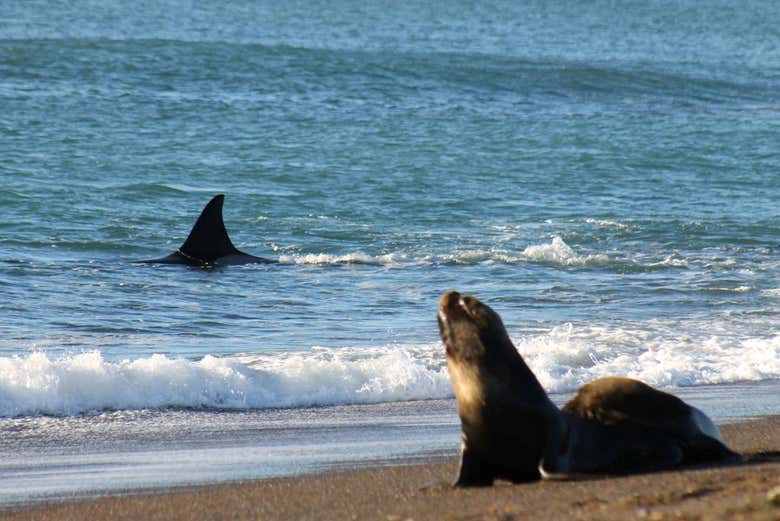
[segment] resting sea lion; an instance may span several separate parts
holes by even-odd
[[[731,461],[739,457],[723,444],[717,429],[703,413],[673,396],[627,378],[603,378],[583,386],[561,412],[551,401],[512,343],[498,314],[474,297],[448,292],[441,298],[438,319],[441,336],[446,348],[448,366],[461,420],[462,442],[461,464],[455,486],[491,485],[495,479],[505,479],[515,482],[567,478],[590,474],[639,472],[672,468],[685,463],[713,461]]]
[[[602,377],[582,386],[575,395],[562,409],[562,414],[566,417],[568,426],[577,425],[601,438],[598,445],[608,445],[618,450],[605,449],[614,456],[586,459],[588,449],[577,445],[576,436],[570,436],[567,444],[560,446],[557,454],[550,453],[548,458],[539,466],[544,478],[566,478],[580,473],[597,472],[620,473],[666,469],[682,465],[713,462],[729,463],[740,461],[741,457],[726,446],[718,429],[706,414],[677,397],[653,388],[640,381],[623,377]]]

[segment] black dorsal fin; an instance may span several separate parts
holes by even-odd
[[[188,237],[179,249],[179,253],[186,257],[207,263],[213,263],[216,259],[230,255],[237,255],[242,253],[231,242],[224,224],[222,213],[224,194],[218,194],[205,207],[192,228]]]
[[[222,212],[224,195],[220,194],[212,198],[203,210],[192,228],[188,237],[178,250],[163,258],[139,261],[143,263],[174,264],[183,264],[192,266],[205,267],[244,264],[273,263],[278,261],[254,256],[241,252],[234,246],[229,237],[223,221]]]

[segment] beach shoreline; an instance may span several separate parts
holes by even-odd
[[[745,455],[749,463],[731,466],[696,468],[631,476],[564,482],[542,482],[519,485],[500,483],[490,488],[454,489],[449,486],[457,465],[457,459],[432,457],[424,462],[410,461],[405,464],[236,483],[124,492],[109,497],[42,504],[11,504],[0,513],[0,519],[16,520],[135,519],[307,519],[330,520],[343,519],[416,520],[612,519],[695,520],[722,519],[768,520],[780,518],[780,499],[771,500],[770,496],[780,485],[780,415],[720,426],[728,445]]]

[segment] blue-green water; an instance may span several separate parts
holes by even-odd
[[[625,374],[668,388],[780,380],[780,140],[780,5],[773,2],[405,2],[183,2],[11,1],[0,3],[0,409],[7,426],[106,421],[106,415],[162,414],[196,423],[201,415],[287,407],[290,423],[309,406],[355,406],[452,397],[435,320],[438,297],[449,288],[478,295],[501,313],[518,347],[550,393],[566,393],[598,375]],[[183,241],[203,205],[216,193],[225,193],[225,223],[239,249],[282,261],[278,264],[206,270],[132,263],[170,253]],[[724,410],[721,419],[780,410],[772,399]],[[425,449],[456,447],[458,434],[423,443]]]

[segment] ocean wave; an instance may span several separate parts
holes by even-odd
[[[689,268],[689,262],[685,259],[675,255],[666,255],[662,260],[655,262],[648,263],[648,267],[654,268],[655,267],[666,267],[685,268]]]
[[[390,267],[400,267],[416,263],[404,255],[400,254],[394,254],[372,255],[361,252],[340,255],[319,253],[286,255],[281,255],[278,259],[280,263],[303,265],[350,265],[348,264],[383,266]]]
[[[534,245],[526,247],[523,251],[496,248],[486,249],[460,249],[450,253],[413,255],[404,253],[393,253],[373,255],[362,252],[339,254],[311,253],[307,254],[285,254],[278,257],[280,263],[303,265],[346,265],[350,264],[382,266],[396,268],[423,265],[448,264],[459,265],[493,264],[497,263],[514,264],[526,262],[564,266],[604,265],[612,261],[605,254],[581,255],[577,253],[559,237],[554,237],[550,244]]]
[[[56,357],[43,352],[0,358],[0,417],[89,414],[97,411],[179,408],[214,409],[248,409],[291,408],[449,398],[452,394],[442,346],[438,343],[354,348],[315,348],[303,352],[248,354],[226,357],[206,356],[197,361],[158,355],[131,360],[106,360],[98,350]],[[568,393],[594,378],[610,375],[622,375],[636,378],[658,387],[669,387],[780,379],[780,337],[735,338],[723,330],[714,335],[707,326],[697,333],[676,334],[668,329],[617,329],[563,325],[546,332],[513,338],[518,349],[548,393]]]
[[[707,293],[749,293],[754,289],[750,286],[743,286],[731,287],[713,287],[702,290]]]
[[[304,353],[291,353],[250,357],[205,357],[198,361],[169,357],[157,354],[147,358],[115,361],[106,360],[98,350],[54,359],[41,351],[26,356],[0,358],[0,417],[38,415],[72,415],[107,410],[174,408],[255,409],[415,400],[450,396],[449,383],[445,367],[441,364],[431,366],[427,355],[436,351],[430,348],[391,346],[364,350],[344,349],[317,349]]]
[[[600,227],[613,228],[624,230],[629,228],[629,226],[614,220],[588,218],[584,220],[588,224]]]
[[[619,375],[638,379],[657,387],[674,387],[754,381],[780,378],[780,335],[767,338],[734,338],[722,331],[720,335],[708,334],[706,326],[698,333],[685,332],[620,329],[613,330],[601,327],[574,328],[571,324],[555,328],[545,335],[517,339],[515,344],[545,389],[553,393],[571,392],[592,379],[610,375]]]
[[[581,266],[593,264],[605,264],[610,262],[609,256],[603,254],[589,255],[578,255],[562,238],[555,236],[549,244],[527,246],[522,253],[526,260],[533,262],[565,266]]]

